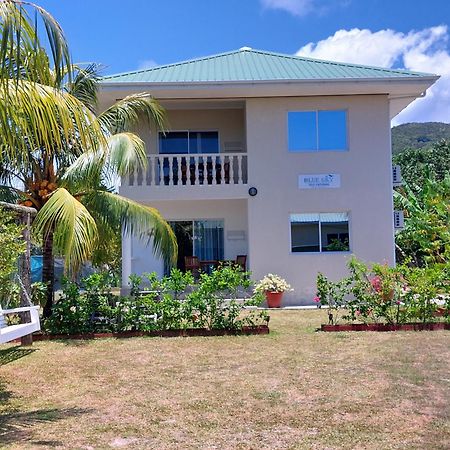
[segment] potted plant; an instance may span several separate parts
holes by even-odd
[[[254,290],[257,292],[265,294],[266,300],[269,308],[279,308],[281,305],[283,295],[285,291],[291,290],[291,286],[282,278],[277,275],[269,273],[262,279],[257,283]]]

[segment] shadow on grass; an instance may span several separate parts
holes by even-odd
[[[42,409],[25,412],[19,412],[15,411],[6,413],[0,415],[0,446],[12,443],[17,443],[21,441],[30,440],[33,427],[38,424],[55,422],[70,417],[74,417],[91,412],[93,410],[82,408],[51,408],[47,409]],[[35,444],[40,445],[49,445],[48,440],[44,443],[36,440]],[[58,446],[63,444],[60,442],[52,441],[52,446]]]
[[[0,366],[2,366],[17,360],[26,356],[32,353],[37,350],[30,348],[26,348],[18,346],[13,346],[15,347],[10,347],[6,349],[0,350]]]

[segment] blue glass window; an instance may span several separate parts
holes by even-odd
[[[172,131],[174,132],[159,133],[159,154],[182,154],[215,153],[219,153],[219,146],[218,131],[212,131],[203,132],[197,131]]]
[[[288,145],[289,151],[309,151],[317,149],[317,119],[315,111],[307,112],[288,112]]]
[[[347,150],[347,138],[346,115],[346,111],[338,110],[340,111],[318,111],[318,150]]]
[[[329,110],[325,111],[294,111],[288,112],[288,148],[290,152],[315,151],[324,151],[328,150],[341,151],[347,150],[348,146],[347,141],[347,112],[343,110]]]

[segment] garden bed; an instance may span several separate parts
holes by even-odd
[[[322,324],[320,330],[326,332],[337,332],[360,331],[375,331],[379,332],[398,331],[425,331],[446,330],[450,330],[450,323],[437,322],[435,323],[416,323],[394,324],[373,323],[369,324],[338,324],[334,325],[328,324]]]
[[[269,334],[269,327],[266,325],[258,325],[254,326],[245,326],[240,329],[217,329],[193,328],[172,330],[138,331],[110,332],[100,333],[68,334],[48,334],[38,333],[33,335],[33,340],[35,341],[71,339],[76,340],[101,339],[108,338],[119,338],[146,337],[188,337],[203,336],[201,337],[214,336],[243,335],[256,335]]]

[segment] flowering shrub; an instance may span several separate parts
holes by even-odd
[[[336,324],[339,319],[339,315],[343,309],[341,309],[346,303],[346,298],[349,292],[349,286],[351,282],[350,278],[345,278],[337,282],[333,282],[329,280],[320,272],[317,277],[317,294],[315,298],[315,302],[327,306],[328,310],[328,320],[330,324]]]
[[[262,279],[257,283],[254,289],[255,293],[273,292],[278,293],[287,291],[291,290],[291,286],[282,278],[277,275],[269,273]]]
[[[413,268],[406,266],[400,266],[393,268],[386,265],[375,264],[370,267],[353,257],[348,264],[350,275],[336,283],[331,282],[319,273],[317,279],[317,296],[322,304],[329,307],[329,322],[335,324],[340,311],[345,312],[342,318],[351,322],[355,321],[367,323],[381,323],[396,324],[410,322],[431,322],[435,320],[435,312],[438,305],[435,300],[441,294],[449,291],[448,275],[450,270],[449,266],[435,266],[431,268]]]
[[[141,277],[133,276],[132,283],[132,294],[128,297],[116,297],[111,292],[111,287],[104,274],[95,274],[81,281],[84,292],[74,283],[65,281],[62,298],[55,304],[51,317],[45,321],[44,327],[47,332],[55,334],[74,334],[92,332],[146,331],[197,328],[238,330],[247,325],[256,325],[269,322],[269,317],[265,311],[246,310],[244,306],[254,306],[261,303],[260,295],[256,294],[249,298],[244,293],[250,287],[249,275],[236,268],[226,266],[209,274],[201,274],[199,282],[193,286],[192,274],[173,269],[170,275],[159,280],[155,273],[145,274]],[[149,289],[147,294],[139,295],[141,283],[145,277],[148,281]]]

